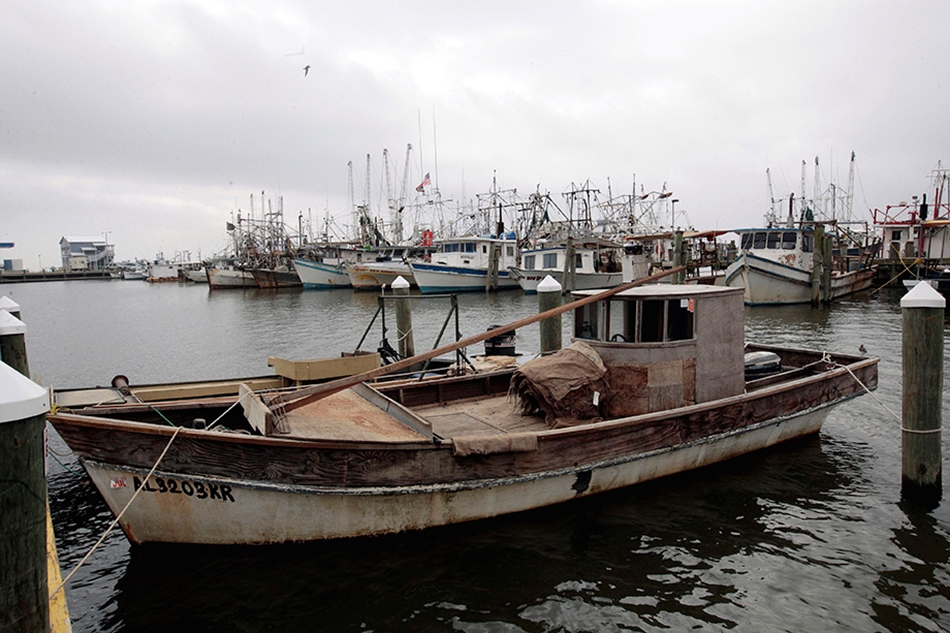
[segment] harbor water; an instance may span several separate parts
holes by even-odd
[[[820,435],[679,476],[528,513],[408,534],[311,544],[252,547],[131,546],[117,528],[66,585],[74,631],[372,631],[542,632],[727,630],[736,631],[947,631],[950,621],[950,500],[928,509],[901,501],[900,482],[901,318],[898,290],[863,294],[821,310],[803,306],[746,308],[746,340],[854,353],[862,347],[881,359],[878,390],[834,409]],[[105,385],[118,373],[137,384],[267,375],[269,355],[293,359],[325,358],[355,349],[378,306],[375,294],[349,291],[209,291],[207,286],[129,281],[66,281],[0,285],[0,292],[20,304],[31,371],[40,383],[57,388]],[[106,530],[113,517],[67,448],[50,429],[49,481],[52,515],[63,574],[70,572]],[[516,292],[459,295],[462,337],[536,313],[537,297]],[[447,299],[413,304],[416,351],[431,347],[448,314]],[[539,346],[537,325],[517,332],[517,351],[528,354]],[[378,323],[361,348],[374,351],[382,339]],[[390,345],[396,347],[394,313],[387,313]],[[455,322],[450,322],[444,342],[451,340]],[[565,342],[572,322],[565,314]]]

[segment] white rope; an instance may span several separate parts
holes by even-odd
[[[253,392],[247,392],[241,396],[230,406],[220,415],[207,427],[207,431],[213,429],[224,417],[228,413],[236,406],[240,403],[243,398]]]
[[[902,422],[902,418],[885,404],[882,400],[859,379],[848,366],[831,362],[831,357],[828,352],[824,352],[822,360],[838,367],[846,369],[853,379],[886,410],[900,422]]]
[[[142,486],[137,489],[122,510],[110,524],[101,537],[75,567],[49,595],[50,601],[63,588],[93,553],[101,544],[119,521],[126,511],[131,505],[155,471],[179,433],[183,427],[178,426],[175,430],[164,449],[147,475]]]

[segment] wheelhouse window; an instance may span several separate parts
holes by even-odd
[[[475,253],[476,251],[476,244],[473,242],[468,242],[464,244],[464,249],[466,253]]]
[[[536,256],[532,254],[533,255],[526,255],[524,258],[524,270],[535,270],[535,260]]]
[[[812,234],[802,233],[802,251],[807,253],[814,251],[814,237]]]
[[[543,253],[543,268],[557,268],[558,264],[557,261],[557,253]]]
[[[782,233],[782,249],[787,250],[794,250],[796,246],[797,238],[797,233],[792,231],[788,231]]]
[[[762,249],[766,248],[767,244],[768,232],[757,232],[754,234],[753,245],[753,249]]]
[[[741,246],[742,250],[752,250],[754,236],[753,233],[743,233],[741,237]]]
[[[782,234],[779,232],[769,232],[767,240],[767,248],[772,249],[778,249],[782,239]]]
[[[575,338],[615,342],[658,343],[678,341],[687,341],[695,339],[695,299],[691,297],[678,297],[669,299],[609,300],[583,306],[575,311]],[[604,308],[599,307],[601,303],[607,303]]]

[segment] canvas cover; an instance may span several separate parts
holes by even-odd
[[[598,353],[586,343],[578,341],[553,354],[530,361],[514,372],[511,384],[511,392],[516,397],[518,406],[522,415],[539,415],[544,417],[550,427],[566,426],[581,421],[589,421],[601,417],[601,407],[605,404],[608,393],[606,378],[607,370]]]

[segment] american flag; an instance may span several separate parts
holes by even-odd
[[[431,185],[430,174],[427,172],[421,184],[418,185],[416,189],[417,192],[424,192],[424,187]]]

